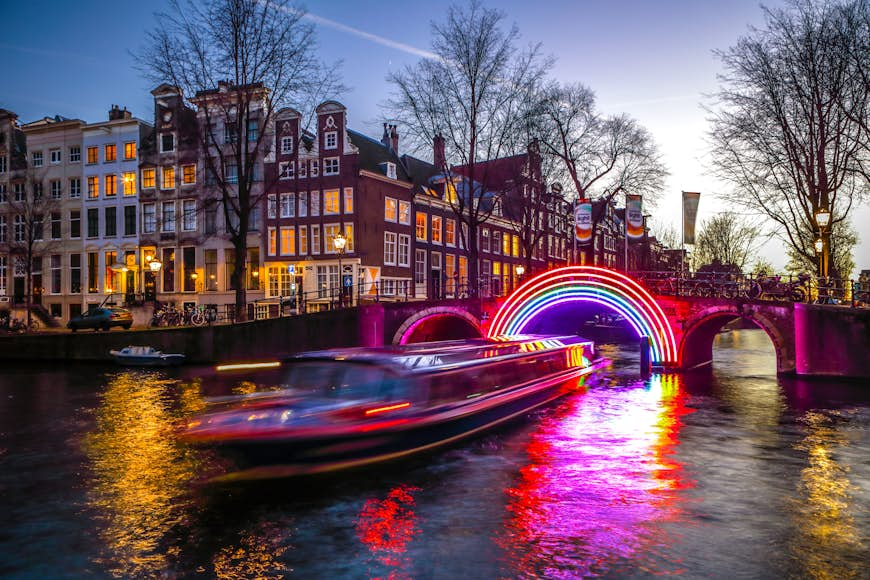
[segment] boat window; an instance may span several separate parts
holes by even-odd
[[[288,386],[316,396],[346,400],[369,399],[390,400],[383,398],[388,391],[392,391],[394,380],[388,380],[384,369],[376,366],[347,363],[321,362],[308,362],[292,365],[287,379]]]

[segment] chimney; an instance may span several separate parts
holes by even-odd
[[[390,146],[393,152],[398,156],[398,150],[399,136],[397,132],[397,126],[392,124],[390,134]]]
[[[109,112],[108,117],[109,121],[117,120],[122,118],[122,112],[117,104],[113,104]]]
[[[389,125],[386,123],[383,124],[384,129],[381,141],[382,144],[387,147],[390,147],[390,140]]]
[[[434,156],[433,163],[438,171],[442,171],[446,165],[445,152],[445,143],[444,139],[440,134],[436,134],[433,141]]]

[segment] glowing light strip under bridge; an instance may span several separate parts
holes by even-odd
[[[546,309],[572,301],[580,301],[597,303],[611,308],[622,314],[640,336],[650,336],[653,364],[676,363],[678,358],[675,338],[669,323],[660,307],[646,290],[631,278],[612,270],[590,266],[571,266],[545,272],[527,281],[509,296],[494,318],[489,331],[489,336],[521,334],[528,323]]]

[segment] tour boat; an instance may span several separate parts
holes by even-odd
[[[210,448],[231,459],[232,468],[215,479],[251,479],[302,475],[356,467],[407,456],[445,445],[513,419],[584,385],[587,376],[610,362],[595,358],[593,343],[576,336],[549,337],[527,336],[523,337],[420,343],[393,347],[336,349],[301,354],[285,361],[262,365],[228,365],[217,369],[243,370],[247,382],[255,382],[254,366],[277,366],[278,377],[271,390],[212,399],[206,412],[192,418],[181,432],[181,438],[193,445]]]
[[[169,353],[164,353],[149,346],[128,346],[118,350],[110,350],[109,353],[119,364],[130,366],[167,366],[181,364],[185,359],[185,354]]]

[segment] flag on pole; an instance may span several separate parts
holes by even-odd
[[[695,226],[700,194],[699,192],[690,192],[682,191],[683,213],[683,244],[695,245]]]
[[[642,195],[626,195],[626,235],[629,240],[638,240],[643,238],[644,230],[642,206]]]
[[[577,202],[574,209],[575,227],[575,239],[577,243],[589,243],[592,238],[592,205],[590,200],[582,199]]]

